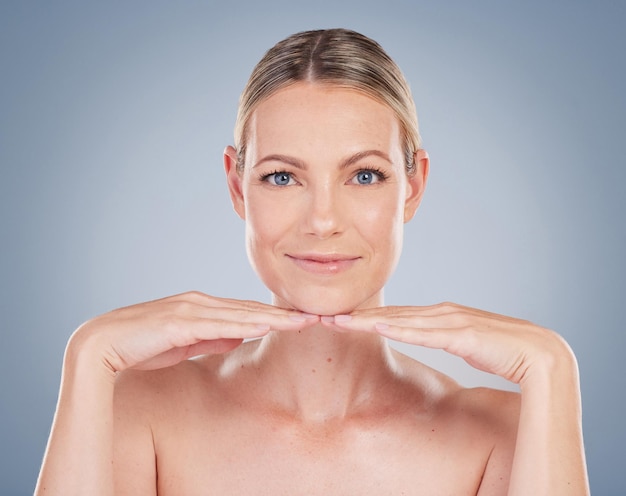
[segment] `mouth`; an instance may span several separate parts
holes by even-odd
[[[301,254],[286,254],[286,257],[292,261],[297,267],[307,272],[320,275],[334,275],[349,269],[361,258],[359,256],[331,253],[326,254],[316,253],[305,253]]]

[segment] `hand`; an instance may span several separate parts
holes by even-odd
[[[68,348],[91,346],[102,359],[106,366],[115,373],[130,368],[147,370],[168,367],[188,358],[202,354],[222,353],[236,348],[244,339],[261,337],[272,329],[289,331],[300,329],[304,325],[318,321],[317,317],[256,302],[216,298],[197,292],[191,292],[118,309],[95,318],[82,325],[75,333]]]
[[[350,315],[341,315],[321,319],[325,325],[333,325],[341,330],[374,332],[394,340],[427,347],[441,349],[463,358],[466,362],[477,369],[498,375],[518,384],[524,383],[533,371],[552,367],[565,359],[568,365],[573,358],[571,350],[558,334],[529,322],[450,303],[423,307],[383,307],[356,311]]]

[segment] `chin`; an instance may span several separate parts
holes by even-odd
[[[301,312],[316,315],[326,315],[330,316],[335,315],[348,314],[359,308],[377,307],[382,305],[382,290],[374,295],[357,295],[352,291],[347,290],[342,292],[334,291],[312,291],[305,294],[277,296],[275,293],[273,299],[275,305],[287,308],[293,308]]]
[[[328,302],[318,303],[308,302],[293,308],[301,312],[314,315],[325,315],[330,316],[348,314],[352,312],[357,306],[340,306],[336,304]]]

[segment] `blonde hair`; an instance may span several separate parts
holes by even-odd
[[[377,42],[357,32],[345,29],[326,29],[301,32],[288,37],[272,47],[256,65],[240,98],[235,130],[235,146],[237,150],[237,168],[242,171],[245,161],[248,122],[256,107],[263,101],[279,90],[298,82],[304,81],[335,85],[356,89],[387,105],[393,110],[400,121],[406,170],[409,175],[415,173],[414,154],[420,147],[421,141],[418,129],[417,114],[409,86],[397,64],[391,59]]]

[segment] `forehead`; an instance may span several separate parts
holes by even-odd
[[[259,104],[251,116],[248,131],[248,153],[260,156],[269,153],[283,153],[305,158],[309,155],[331,159],[364,150],[378,149],[401,162],[402,158],[399,120],[391,108],[358,90],[339,86],[303,82],[281,89]]]

